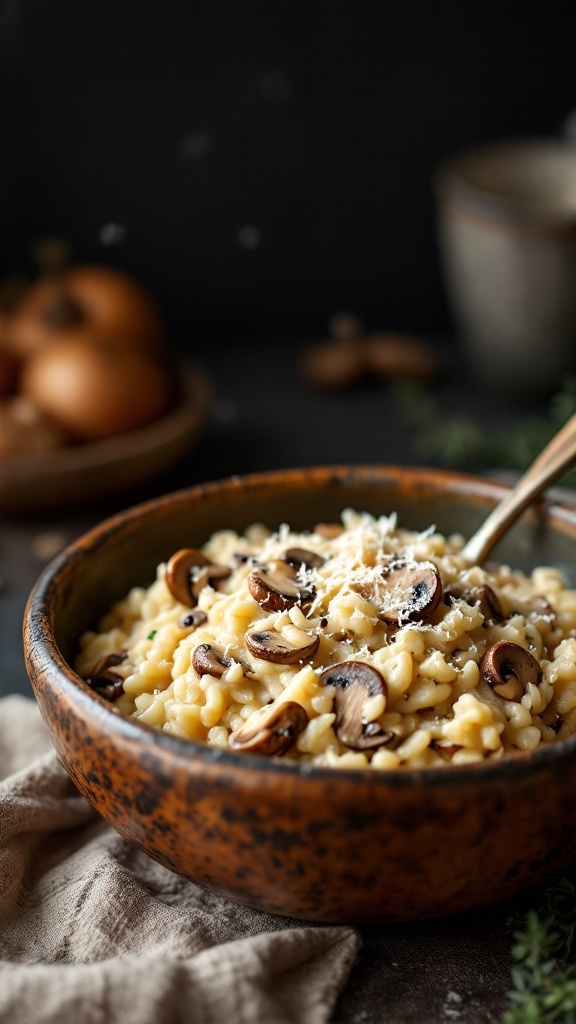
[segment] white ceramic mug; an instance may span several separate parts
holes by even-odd
[[[444,276],[455,319],[465,341],[474,373],[496,390],[533,393],[557,387],[565,371],[576,369],[576,149],[571,143],[542,139],[498,141],[458,154],[445,162],[437,171],[435,181],[438,204],[439,235]]]

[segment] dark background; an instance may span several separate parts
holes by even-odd
[[[438,160],[461,146],[495,136],[557,133],[576,100],[576,6],[572,0],[379,0],[261,0],[0,0],[1,93],[0,274],[28,267],[32,240],[53,233],[70,238],[77,260],[113,263],[136,274],[160,299],[176,345],[198,354],[205,340],[281,338],[322,334],[334,310],[353,308],[375,327],[446,333],[451,328],[438,270],[431,175]]]
[[[443,367],[430,395],[445,437],[470,444],[465,424],[449,417],[462,410],[488,433],[500,417],[517,418],[512,400],[488,397],[467,375],[443,293],[435,239],[432,171],[439,160],[463,146],[493,137],[559,133],[576,100],[576,4],[571,0],[78,0],[0,0],[0,278],[18,269],[31,270],[32,241],[53,234],[70,238],[77,261],[107,262],[132,272],[157,295],[169,326],[171,343],[209,369],[216,400],[200,440],[186,460],[136,493],[122,493],[82,509],[2,519],[0,531],[0,693],[29,693],[19,635],[26,597],[50,555],[104,517],[150,496],[220,476],[285,466],[343,462],[434,463],[434,452],[420,447],[429,431],[416,421],[414,406],[400,406],[388,385],[370,384],[339,394],[311,391],[298,374],[296,356],[311,339],[325,334],[328,319],[337,309],[353,309],[372,327],[418,331],[434,344]],[[473,916],[417,926],[363,929],[364,949],[335,1015],[340,1024],[354,1021],[459,1019],[465,1024],[501,1020],[509,984],[508,904]],[[392,988],[385,972],[391,962],[398,975]],[[449,996],[464,993],[456,1007]]]

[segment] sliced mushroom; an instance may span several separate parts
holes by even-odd
[[[501,621],[504,617],[503,609],[499,597],[489,585],[485,584],[470,590],[470,598],[476,603],[478,603],[486,621],[494,622]]]
[[[321,684],[335,687],[334,704],[335,719],[334,728],[338,739],[348,747],[359,750],[376,748],[388,743],[395,737],[393,732],[383,730],[377,721],[367,722],[363,719],[363,712],[366,701],[372,697],[380,695],[386,696],[387,690],[385,681],[376,669],[362,662],[354,661],[346,661],[335,665],[323,671],[318,679]]]
[[[540,715],[541,721],[548,727],[557,732],[561,725],[561,719],[559,714],[549,704]]]
[[[309,720],[306,710],[296,702],[284,702],[269,705],[260,712],[253,714],[241,728],[229,736],[229,745],[233,750],[270,756],[285,754],[305,728]]]
[[[195,549],[184,548],[179,550],[172,555],[167,564],[165,578],[169,591],[175,599],[181,603],[193,606],[196,602],[193,598],[191,589],[193,569],[210,565],[209,559],[201,552]]]
[[[231,567],[234,571],[241,565],[246,564],[253,556],[247,553],[239,552],[234,552],[230,559]]]
[[[555,610],[544,596],[540,595],[536,595],[528,599],[522,604],[520,609],[522,613],[529,617],[538,629],[554,629],[557,624],[557,618]]]
[[[191,592],[195,602],[199,599],[201,592],[205,586],[209,585],[214,586],[216,581],[228,578],[231,574],[232,570],[227,567],[210,563],[212,564],[192,570],[191,579]]]
[[[342,525],[338,523],[330,523],[320,522],[315,525],[314,532],[327,539],[334,539],[339,536],[345,531]]]
[[[393,560],[382,569],[381,577],[365,582],[361,580],[353,582],[354,589],[377,606],[379,618],[389,624],[403,625],[408,622],[427,621],[440,602],[442,595],[442,585],[439,572],[432,562],[420,561]]]
[[[299,567],[303,565],[311,569],[316,569],[321,567],[325,561],[324,557],[314,552],[301,548],[289,548],[284,555],[284,560],[289,564],[293,566]]]
[[[463,748],[461,745],[454,744],[444,740],[434,739],[430,742],[430,748],[443,760],[447,762],[451,761],[454,754]]]
[[[126,660],[128,652],[122,651],[117,651],[104,656],[95,664],[85,681],[90,688],[94,690],[100,695],[111,702],[117,700],[124,692],[123,681],[121,676],[112,669]]]
[[[269,611],[279,611],[288,609],[296,605],[303,607],[310,604],[316,595],[315,588],[311,585],[304,586],[297,581],[297,573],[296,568],[283,561],[277,561],[269,569],[263,568],[252,572],[248,578],[248,586],[251,594],[262,608]]]
[[[210,675],[220,679],[224,673],[232,664],[232,659],[228,657],[208,643],[204,643],[195,648],[192,659],[192,663],[195,670],[199,676],[206,675]]]
[[[292,664],[308,660],[313,657],[317,650],[320,639],[318,635],[312,635],[300,630],[302,643],[298,644],[285,639],[278,631],[272,629],[246,634],[245,639],[246,646],[255,657],[274,663],[283,664]]]
[[[453,597],[461,599],[471,606],[479,605],[485,621],[491,622],[500,621],[504,618],[504,615],[501,603],[495,591],[488,584],[483,584],[478,586],[462,590],[455,588],[450,588],[446,593],[446,597],[451,598]]]
[[[556,614],[553,608],[547,599],[542,595],[536,595],[526,600],[526,606],[530,613],[534,613],[554,619]]]
[[[178,625],[182,628],[187,628],[194,629],[203,624],[207,621],[207,614],[203,611],[199,609],[195,609],[195,610],[183,616],[179,621]]]
[[[481,677],[501,699],[512,701],[519,701],[524,693],[529,682],[538,685],[542,674],[540,665],[530,652],[521,646],[511,642],[502,641],[493,645],[484,655],[480,663],[480,671]]]
[[[231,570],[226,567],[213,564],[203,553],[195,549],[184,548],[175,552],[167,563],[165,579],[171,594],[180,603],[194,607],[203,587],[214,580],[226,578],[231,574]]]

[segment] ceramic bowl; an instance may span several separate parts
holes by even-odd
[[[521,394],[547,391],[558,386],[564,373],[575,367],[574,342],[576,331],[576,148],[565,141],[537,139],[502,140],[481,145],[452,156],[442,164],[435,176],[442,269],[454,316],[476,375],[493,390]]]
[[[179,547],[200,545],[218,527],[242,529],[258,519],[273,528],[285,521],[298,530],[333,519],[347,506],[378,514],[396,511],[403,526],[470,534],[507,490],[505,485],[452,473],[384,467],[343,467],[285,471],[209,483],[147,503],[110,519],[68,547],[43,573],[28,602],[24,630],[27,667],[41,709],[62,762],[83,795],[125,837],[156,860],[207,889],[268,912],[327,922],[403,921],[452,913],[495,901],[538,882],[576,855],[576,817],[571,811],[576,784],[576,738],[498,762],[420,770],[381,771],[320,769],[216,750],[157,731],[125,717],[89,689],[71,668],[79,635],[134,584],[149,585],[157,564]],[[495,555],[524,570],[543,562],[576,571],[576,505],[541,504],[513,528]]]

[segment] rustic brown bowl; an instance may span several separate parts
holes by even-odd
[[[189,451],[200,433],[208,414],[212,398],[212,383],[202,368],[181,361],[177,366],[180,393],[176,404],[163,416],[153,422],[124,434],[51,451],[0,457],[0,514],[33,514],[50,510],[83,506],[118,493],[126,493],[172,466]]]
[[[242,529],[256,520],[302,528],[335,518],[346,505],[375,513],[397,512],[403,526],[423,528],[434,522],[443,533],[457,530],[469,535],[507,490],[507,486],[457,474],[385,467],[346,467],[285,471],[211,483],[147,503],[103,523],[64,551],[44,572],[29,599],[23,634],[28,670],[40,706],[61,759],[80,791],[119,832],[159,862],[211,890],[269,912],[328,922],[397,921],[448,914],[495,901],[538,882],[576,855],[576,817],[572,812],[576,780],[576,738],[498,762],[424,770],[383,771],[317,769],[215,750],[156,731],[122,715],[88,688],[71,668],[78,636],[134,584],[150,584],[157,564],[179,547],[198,545],[219,527]],[[543,562],[576,571],[576,505],[542,504],[516,525],[497,553],[500,558],[525,569]]]

